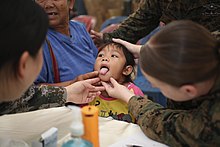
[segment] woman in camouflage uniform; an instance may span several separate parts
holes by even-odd
[[[42,85],[43,86],[32,86],[18,101],[7,103],[2,102],[12,101],[21,96],[36,78],[40,71],[42,66],[43,60],[42,50],[41,46],[45,39],[48,27],[48,19],[47,15],[42,8],[33,1],[29,0],[2,0],[0,7],[1,22],[0,29],[0,46],[1,46],[0,63],[0,114],[19,112],[38,109],[42,107],[46,107],[50,104],[62,104],[68,97],[67,101],[72,101],[76,103],[88,102],[93,100],[92,98],[101,92],[98,90],[104,90],[104,87],[95,87],[90,85],[101,80],[96,78],[75,83],[66,87],[58,87]]]
[[[220,42],[215,39],[207,29],[191,21],[174,21],[164,27],[161,31],[157,33],[144,45],[142,47],[130,44],[121,40],[114,40],[123,44],[128,48],[129,47],[136,57],[140,57],[139,62],[144,76],[151,82],[153,86],[159,88],[164,95],[169,99],[167,109],[158,104],[151,101],[146,97],[138,97],[133,94],[124,87],[120,85],[113,79],[111,79],[113,86],[103,83],[109,95],[113,97],[119,97],[124,101],[128,103],[129,110],[136,119],[142,130],[148,137],[171,146],[220,146]]]

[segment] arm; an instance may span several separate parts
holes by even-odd
[[[145,135],[157,141],[173,146],[184,146],[193,145],[204,146],[220,144],[218,131],[219,127],[217,125],[219,121],[219,117],[214,117],[219,115],[219,105],[217,98],[213,100],[206,101],[193,109],[173,109],[165,108],[158,104],[151,101],[145,97],[137,97],[124,86],[119,84],[111,77],[111,85],[103,82],[102,81],[103,85],[110,96],[115,97],[120,97],[121,100],[127,102],[129,110],[137,121],[137,123],[141,128]]]
[[[132,97],[129,102],[129,110],[137,120],[138,125],[139,125],[144,133],[149,137],[157,141],[173,146],[185,146],[189,145],[208,146],[212,144],[218,144],[219,142],[216,136],[218,136],[217,130],[220,129],[216,126],[213,126],[216,122],[210,114],[215,110],[210,106],[214,106],[210,104],[208,110],[206,105],[204,108],[199,108],[191,110],[181,110],[183,109],[176,110],[168,109],[164,108],[158,104],[151,101],[145,98],[141,97]],[[203,111],[206,110],[207,112]]]
[[[105,90],[103,86],[93,86],[91,85],[95,84],[101,80],[98,78],[92,78],[94,79],[90,79],[82,81],[76,82],[66,87],[61,87],[46,85],[33,85],[17,100],[12,102],[8,102],[0,103],[0,115],[12,113],[26,112],[41,109],[49,108],[53,107],[64,106],[65,102],[82,103],[87,103],[93,100],[96,96],[100,94],[100,90],[101,91]]]
[[[94,72],[90,72],[85,74],[80,75],[74,79],[73,80],[59,83],[43,83],[39,85],[43,85],[56,86],[63,86],[63,87],[73,84],[75,82],[84,80],[92,78],[98,77],[98,73],[99,75],[98,71],[92,71]]]
[[[41,109],[53,107],[58,106],[62,106],[65,104],[66,98],[66,92],[65,88],[61,87],[57,87],[45,85],[40,86],[32,84],[29,88],[20,98],[14,101],[1,103],[0,106],[0,115],[6,114],[10,114],[15,113],[26,112]]]
[[[38,97],[39,98],[32,98],[35,99],[35,103],[37,103],[37,101],[41,101],[39,103],[40,105],[44,104],[53,103],[57,103],[59,107],[60,106],[64,106],[63,105],[66,101],[69,102],[78,103],[78,104],[91,102],[95,97],[101,93],[102,92],[99,92],[104,90],[104,87],[102,86],[92,86],[95,84],[101,81],[100,80],[99,78],[94,78],[92,79],[84,80],[76,82],[66,87],[60,87],[45,85],[40,86],[34,95]]]
[[[148,34],[159,25],[159,20],[162,14],[159,2],[156,0],[145,0],[140,6],[137,10],[137,11],[132,14],[124,21],[120,24],[119,28],[111,33],[104,33],[103,36],[103,40],[105,41],[110,40],[113,38],[120,38],[129,42],[135,43],[140,39]]]
[[[124,46],[134,55],[135,59],[138,59],[140,54],[140,51],[142,46],[140,45],[138,45],[132,44],[126,41],[119,39],[113,39],[115,38],[111,39],[115,42],[122,44]]]

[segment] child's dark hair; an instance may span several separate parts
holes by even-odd
[[[104,44],[99,47],[99,52],[104,48],[107,46],[112,45],[116,47],[117,48],[123,49],[122,50],[125,56],[126,60],[125,66],[131,65],[133,67],[133,71],[129,75],[125,76],[125,79],[123,83],[132,82],[133,82],[133,74],[134,76],[136,75],[135,70],[135,65],[136,65],[133,54],[124,46],[121,44],[113,42],[108,42]]]

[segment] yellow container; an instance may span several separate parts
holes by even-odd
[[[98,120],[98,111],[99,111],[97,107],[93,106],[84,106],[82,109],[82,113],[84,128],[84,134],[82,138],[84,138],[86,140],[90,141],[93,145],[95,147],[99,147],[99,137]]]

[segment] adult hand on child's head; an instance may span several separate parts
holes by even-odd
[[[140,50],[142,46],[140,45],[133,44],[123,40],[119,39],[117,39],[113,38],[112,40],[117,43],[122,44],[124,46],[134,55],[135,59],[138,59],[140,54]]]
[[[107,92],[109,96],[117,98],[123,100],[121,101],[125,101],[127,104],[128,102],[133,95],[134,97],[134,93],[129,90],[128,88],[123,85],[119,84],[115,79],[111,78],[110,79],[111,85],[106,83],[107,82],[102,82],[102,84],[105,88],[105,89]]]
[[[90,35],[96,46],[99,47],[102,43],[103,45],[103,33],[94,31],[95,30],[91,30],[90,34],[92,35]]]
[[[101,81],[100,80],[99,78],[92,78],[94,79],[90,79],[76,82],[66,87],[65,87],[67,91],[67,102],[73,102],[79,104],[88,103],[92,101],[95,97],[101,94],[101,91],[105,90],[104,86],[97,86],[91,85]]]

